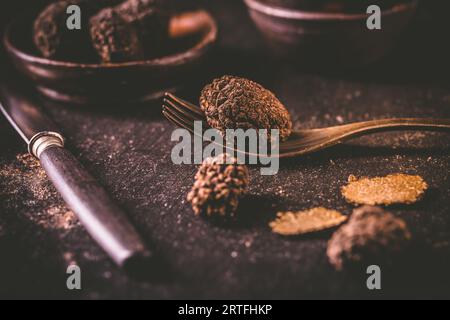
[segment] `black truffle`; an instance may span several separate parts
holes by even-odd
[[[108,5],[115,5],[118,0],[65,0],[52,3],[41,12],[35,20],[33,27],[33,40],[37,48],[42,55],[47,58],[55,58],[59,59],[80,61],[95,57],[89,37],[88,17],[94,14],[102,8]],[[66,23],[68,17],[67,8],[71,5],[76,5],[80,6],[81,12],[81,21],[82,25],[81,30],[68,30]]]
[[[35,20],[33,27],[33,39],[37,48],[44,57],[49,58],[53,58],[72,57],[76,51],[76,47],[90,42],[83,41],[86,35],[83,30],[69,30],[66,25],[67,15],[66,11],[68,6],[74,4],[79,5],[83,2],[80,0],[74,0],[70,1],[62,1],[50,4],[41,12]]]
[[[162,8],[160,1],[154,0],[128,0],[115,7],[115,11],[128,23],[132,24],[136,29],[144,50],[147,57],[157,56],[161,51],[163,45],[168,38],[169,20],[169,15]]]
[[[348,223],[343,226],[334,233],[328,244],[327,254],[330,262],[336,269],[341,270],[348,267],[353,267],[363,263],[368,264],[373,263],[379,265],[391,264],[400,254],[405,252],[411,240],[411,234],[405,222],[390,213],[385,211],[378,207],[366,206],[354,210]]]
[[[208,124],[212,127],[217,129],[224,134],[226,129],[247,129],[251,128],[256,129],[279,129],[280,140],[286,140],[292,130],[292,121],[289,113],[282,103],[278,100],[272,92],[264,88],[260,85],[250,80],[231,76],[225,76],[216,79],[202,90],[200,98],[200,105],[206,116]]]
[[[191,204],[196,215],[231,218],[235,216],[238,205],[240,199],[245,193],[248,186],[249,178],[248,170],[245,165],[237,165],[237,159],[226,154],[222,154],[213,158],[207,158],[200,167],[195,177],[195,182],[187,198]]]
[[[93,45],[102,61],[104,63],[129,61],[138,60],[142,60],[144,57],[143,49],[139,40],[139,35],[134,25],[129,23],[119,14],[112,8],[106,8],[101,11],[90,19],[90,32]]]

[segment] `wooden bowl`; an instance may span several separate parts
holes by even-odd
[[[166,56],[149,60],[107,64],[58,61],[39,56],[32,41],[31,30],[32,18],[25,18],[14,21],[7,27],[4,37],[4,44],[7,52],[20,72],[33,81],[39,92],[48,97],[59,101],[82,104],[109,103],[118,103],[123,102],[140,103],[160,98],[167,91],[172,91],[186,83],[190,83],[208,61],[208,54],[217,40],[217,24],[211,15],[205,11],[201,10],[181,14],[173,17],[170,24],[171,50]]]
[[[382,30],[369,30],[366,25],[368,15],[364,13],[344,12],[333,13],[324,11],[319,12],[303,11],[297,8],[287,7],[282,6],[283,0],[277,1],[275,5],[263,0],[245,0],[251,17],[266,39],[270,47],[276,54],[290,58],[301,65],[331,67],[349,67],[367,64],[376,60],[385,55],[394,45],[399,36],[405,29],[416,11],[418,0],[413,0],[400,3],[382,11]]]

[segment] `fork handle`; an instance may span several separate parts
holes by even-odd
[[[450,131],[450,119],[419,118],[392,118],[390,119],[384,119],[359,122],[343,125],[328,128],[328,129],[332,135],[337,135],[340,142],[353,138],[373,133],[400,130],[414,130],[437,131]]]

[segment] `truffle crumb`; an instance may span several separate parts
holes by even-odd
[[[225,76],[216,79],[202,90],[200,98],[200,105],[206,116],[208,124],[213,128],[217,129],[224,134],[226,129],[247,129],[251,128],[256,129],[268,129],[270,134],[270,129],[279,129],[280,140],[286,140],[291,133],[292,129],[292,122],[290,114],[283,104],[278,100],[272,92],[264,88],[260,85],[250,80],[232,76]]]
[[[66,210],[65,206],[56,206],[48,209],[46,213],[47,218],[50,217],[50,220],[46,219],[42,220],[41,225],[55,229],[60,229],[66,230],[71,229],[78,224],[78,220],[74,213],[70,210]]]
[[[396,174],[392,174],[385,177],[380,177],[370,178],[364,177],[359,179],[352,175],[348,179],[349,183],[341,188],[342,194],[348,202],[358,204],[374,205],[409,204],[413,203],[421,199],[428,186],[426,182],[421,177],[416,175]]]
[[[277,219],[273,221],[269,224],[273,232],[283,235],[298,235],[320,231],[338,226],[347,220],[347,217],[339,212],[334,210],[330,210],[322,207],[318,207],[309,210],[296,212],[279,212],[277,215]]]
[[[330,262],[338,270],[357,265],[361,263],[391,264],[397,255],[405,251],[411,240],[411,234],[405,222],[401,219],[377,207],[367,206],[355,209],[348,222],[334,233],[328,244],[327,254]]]
[[[222,154],[216,157],[205,159],[195,176],[195,182],[186,199],[192,204],[195,215],[229,217],[234,217],[237,209],[240,198],[245,194],[249,180],[249,174],[246,166],[237,164],[237,159],[226,154]]]
[[[144,54],[142,46],[139,39],[138,31],[133,25],[129,23],[119,14],[113,8],[106,8],[101,11],[90,19],[90,32],[93,45],[101,59],[104,63],[140,60],[144,58]]]

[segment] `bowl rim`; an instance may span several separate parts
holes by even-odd
[[[342,20],[346,21],[355,20],[367,19],[367,13],[334,13],[318,11],[304,11],[296,9],[289,9],[285,8],[262,3],[260,0],[244,0],[249,9],[271,16],[287,19],[298,20],[309,20],[313,21],[317,20],[326,21]],[[381,10],[383,15],[389,15],[417,8],[419,0],[411,0],[406,2],[397,4],[385,10]]]
[[[154,67],[163,66],[179,65],[202,55],[202,53],[217,41],[218,31],[218,26],[216,21],[212,15],[205,10],[186,11],[189,12],[200,12],[206,14],[209,28],[203,37],[193,46],[182,52],[165,56],[147,60],[132,61],[112,63],[80,63],[68,61],[62,61],[50,59],[31,54],[14,46],[14,42],[11,38],[11,30],[23,20],[21,19],[13,19],[7,26],[3,38],[3,43],[7,52],[11,55],[29,63],[40,64],[49,66],[71,68],[96,69],[111,69],[127,67],[144,66]],[[182,14],[187,12],[180,12]]]

